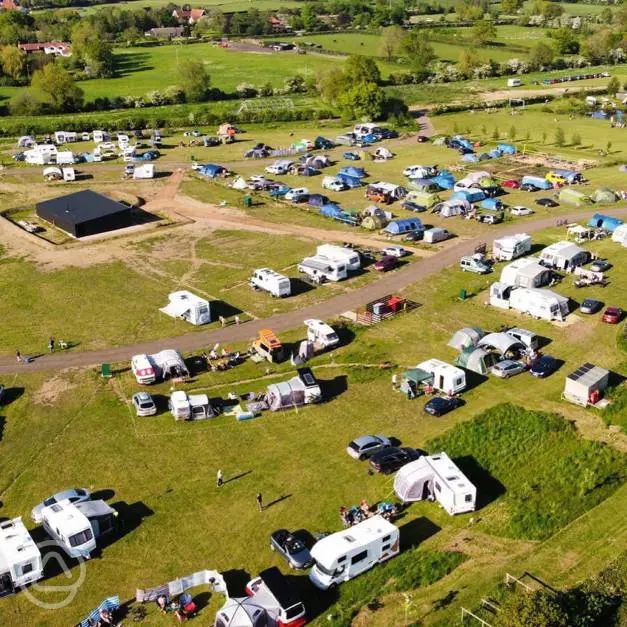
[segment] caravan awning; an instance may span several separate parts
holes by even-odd
[[[509,351],[516,346],[520,346],[524,348],[524,344],[505,333],[490,333],[484,337],[478,342],[478,346],[484,348],[491,348],[497,350],[501,355],[505,355]]]
[[[402,379],[414,382],[417,385],[426,381],[433,379],[433,374],[419,368],[414,368],[406,371],[401,375]]]

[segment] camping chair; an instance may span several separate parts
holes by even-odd
[[[112,378],[112,374],[111,367],[109,363],[103,363],[101,366],[101,377],[107,379]]]

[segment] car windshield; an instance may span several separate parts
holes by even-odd
[[[43,502],[44,506],[49,506],[54,504],[57,502],[55,497],[53,496],[48,498]]]
[[[321,563],[317,562],[316,561],[316,566],[318,570],[319,570],[324,574],[328,576],[333,576],[334,572],[333,570],[330,570],[324,567]]]
[[[349,446],[349,448],[350,448],[355,451],[359,451],[360,450],[360,446],[355,442],[351,442]]]
[[[93,537],[91,529],[87,529],[74,535],[69,537],[69,542],[72,547],[76,547],[84,544],[90,541]]]

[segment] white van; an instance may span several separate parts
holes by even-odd
[[[346,185],[339,179],[334,176],[325,176],[322,180],[322,187],[325,189],[338,192],[346,189]]]
[[[317,246],[316,255],[321,256],[334,261],[345,263],[349,271],[355,271],[360,269],[361,265],[361,261],[360,254],[356,251],[350,248],[331,244],[322,244]]]
[[[261,268],[255,270],[250,280],[250,285],[255,289],[266,291],[276,298],[291,296],[291,282],[289,278],[268,268]]]
[[[315,563],[309,574],[310,581],[319,589],[326,590],[351,579],[368,570],[377,564],[396,556],[399,552],[399,529],[381,516],[376,515],[348,529],[329,535],[316,542],[311,551],[311,555]]]
[[[91,524],[88,518],[72,504],[69,500],[65,499],[42,509],[42,524],[46,532],[65,552],[69,557],[89,559],[96,546],[96,542]]]
[[[347,267],[345,263],[332,260],[322,256],[317,255],[312,257],[306,257],[297,267],[299,272],[303,273],[316,283],[321,283],[327,281],[336,282],[348,278]]]
[[[303,322],[307,327],[307,340],[313,343],[315,348],[326,349],[339,345],[339,338],[336,332],[331,326],[319,319],[308,319]]]
[[[521,79],[517,78],[511,78],[507,80],[507,87],[513,88],[522,86],[522,82]]]
[[[447,240],[451,236],[448,230],[443,228],[435,227],[430,229],[425,230],[423,236],[423,241],[427,243],[435,243]]]
[[[506,331],[506,334],[521,342],[523,344],[528,348],[533,350],[537,350],[540,346],[540,337],[534,333],[525,329],[519,328],[513,328]]]
[[[150,384],[155,382],[157,378],[156,368],[147,354],[140,354],[132,357],[131,364],[131,368],[138,384]]]
[[[460,261],[460,268],[464,271],[472,272],[480,274],[486,274],[492,272],[492,268],[482,260],[474,256],[463,256]]]

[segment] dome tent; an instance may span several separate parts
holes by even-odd
[[[244,598],[230,598],[219,611],[216,616],[215,627],[267,627],[268,619],[266,610],[251,598],[246,597]]]
[[[605,187],[600,187],[591,194],[592,200],[597,203],[614,203],[619,199],[618,194],[609,188]]]
[[[483,330],[478,327],[464,327],[456,332],[448,343],[447,345],[452,348],[459,351],[469,347],[474,347],[485,334]]]
[[[458,366],[475,373],[482,375],[488,374],[489,370],[498,360],[496,355],[487,351],[483,348],[478,348],[470,346],[463,349],[459,356],[456,359],[454,363]]]

